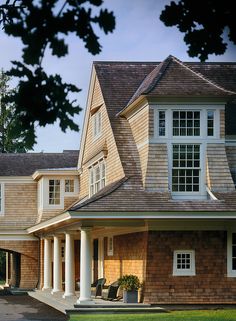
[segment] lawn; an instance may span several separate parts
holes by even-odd
[[[101,315],[103,314],[89,315],[77,315],[71,316],[70,321],[139,321],[143,320],[148,321],[183,321],[181,320],[188,321],[236,321],[236,310],[224,309],[226,310],[217,310],[183,311],[173,311],[169,313],[144,314],[107,314]]]

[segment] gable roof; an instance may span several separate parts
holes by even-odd
[[[63,153],[4,153],[0,154],[0,176],[29,176],[33,174],[36,170],[43,169],[55,169],[55,168],[59,169],[72,168],[76,168],[78,159],[79,151],[73,150],[63,151]]]

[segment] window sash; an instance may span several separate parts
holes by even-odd
[[[65,179],[65,193],[74,193],[74,180],[72,179]]]
[[[201,114],[199,110],[180,110],[176,111],[172,111],[172,134],[174,137],[179,136],[200,136],[200,132],[201,122],[200,120]]]
[[[90,175],[89,182],[89,188],[90,196],[94,195],[96,193],[104,187],[105,187],[106,168],[104,159],[103,161],[99,161],[96,165],[95,163],[89,170],[90,172],[89,177]]]
[[[98,111],[100,112],[95,113],[93,117],[93,136],[94,138],[98,137],[101,133],[101,111]]]
[[[196,274],[195,269],[195,251],[193,250],[176,250],[175,252],[174,250],[173,267],[173,275],[178,276],[178,275],[181,276],[195,275]]]
[[[212,136],[210,137],[214,136],[214,121],[215,123],[214,111],[210,110],[208,110],[207,113],[207,136]]]
[[[60,205],[60,184],[61,184],[60,180],[54,180],[50,179],[49,182],[49,205]]]

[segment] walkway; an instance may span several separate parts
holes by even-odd
[[[10,295],[0,295],[0,320],[3,321],[65,321],[69,318],[64,314],[41,302],[27,295],[20,295],[16,296]]]

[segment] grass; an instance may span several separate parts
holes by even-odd
[[[0,285],[4,285],[5,284],[5,280],[0,280]]]
[[[236,310],[224,309],[226,310],[205,310],[183,311],[173,311],[169,313],[144,314],[107,314],[101,315],[103,314],[83,315],[75,315],[71,316],[70,321],[139,321],[143,320],[148,321],[183,321],[181,320],[188,321],[236,321]]]

